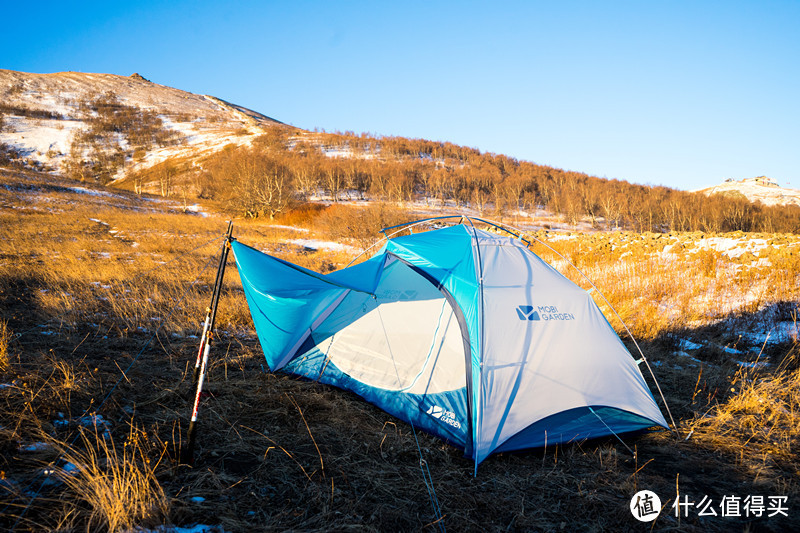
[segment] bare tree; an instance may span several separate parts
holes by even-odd
[[[334,202],[338,202],[339,195],[344,185],[344,176],[341,168],[338,162],[334,160],[323,162],[322,166],[323,172],[322,171],[323,182],[326,190],[332,197]]]
[[[162,197],[167,197],[171,195],[173,186],[173,179],[178,171],[173,165],[167,164],[163,164],[158,168],[157,175],[157,179],[159,184],[160,192]]]
[[[243,212],[245,216],[254,218],[263,215],[269,216],[270,220],[274,219],[275,215],[285,210],[294,200],[294,189],[292,185],[291,173],[287,167],[265,154],[251,149],[244,154],[234,158],[227,169],[234,185],[230,202],[233,207]]]

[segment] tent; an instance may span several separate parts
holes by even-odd
[[[457,446],[478,464],[491,454],[637,431],[654,426],[668,427],[636,363],[589,294],[530,251],[523,240],[499,235],[465,224],[388,239],[374,256],[360,264],[322,275],[233,241],[232,248],[260,343],[270,370],[279,370],[352,391],[391,414]]]

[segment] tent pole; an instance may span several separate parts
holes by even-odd
[[[483,383],[483,374],[485,341],[484,284],[484,276],[482,259],[480,251],[480,244],[476,233],[477,229],[475,226],[472,218],[468,216],[462,216],[459,223],[464,223],[465,219],[473,229],[472,238],[476,255],[475,259],[479,284],[479,317],[480,321],[479,325],[480,329],[479,342],[479,377],[477,385],[477,399],[476,414],[477,426],[473,440],[479,442],[482,434],[482,406],[480,402]],[[476,445],[475,450],[475,455],[474,476],[477,477],[479,451]]]
[[[187,437],[187,443],[181,452],[180,463],[185,464],[193,464],[194,458],[194,448],[196,437],[198,412],[203,385],[206,377],[209,356],[214,327],[227,259],[230,248],[232,229],[232,221],[229,221],[221,254],[214,289],[212,295],[211,303],[207,309],[207,314],[198,354],[198,362],[195,368],[193,384],[196,388],[194,402]]]

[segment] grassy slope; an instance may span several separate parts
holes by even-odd
[[[195,467],[181,467],[175,460],[175,445],[185,433],[199,324],[208,301],[224,219],[185,214],[159,201],[146,201],[114,189],[99,197],[74,189],[78,184],[48,177],[1,172],[0,177],[0,321],[0,349],[4,346],[9,364],[0,371],[0,467],[0,527],[16,525],[21,530],[130,528],[134,525],[214,523],[228,531],[273,530],[430,530],[433,516],[411,428],[348,393],[281,375],[266,373],[234,268],[226,278]],[[758,343],[737,336],[755,323],[789,319],[799,302],[797,236],[762,236],[777,245],[762,253],[773,266],[758,266],[747,256],[732,260],[717,252],[695,251],[701,235],[656,236],[613,233],[547,241],[592,277],[636,332],[656,370],[679,427],[681,439],[664,432],[624,438],[638,452],[635,458],[615,439],[490,457],[473,478],[471,465],[457,450],[423,433],[417,436],[433,477],[446,528],[452,531],[565,530],[598,531],[643,530],[627,511],[631,495],[644,487],[655,491],[667,507],[654,528],[684,531],[729,530],[745,527],[777,532],[798,527],[798,389],[797,343],[766,344],[758,358],[773,362],[757,372],[741,371],[725,348],[748,349]],[[677,488],[697,502],[706,494],[718,503],[723,495],[789,495],[789,516],[755,519],[675,517],[669,511]],[[322,272],[346,264],[349,254],[309,250],[286,242],[299,232],[245,221],[236,225],[238,239]],[[288,220],[311,229],[302,237],[337,238],[348,207],[337,207],[340,213],[311,211]],[[351,213],[374,223],[403,217],[402,213]],[[82,468],[77,474],[61,473],[70,483],[56,482],[65,457]],[[688,352],[696,361],[675,354],[684,338],[704,345]],[[677,240],[682,244],[673,257],[656,254]],[[759,287],[743,305],[730,299]],[[53,444],[38,451],[23,451],[36,441]],[[38,475],[57,458],[54,476]],[[354,245],[366,245],[366,236],[355,235]],[[537,245],[543,258],[560,263]]]

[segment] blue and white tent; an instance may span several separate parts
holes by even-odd
[[[234,240],[232,247],[250,310],[269,367],[349,390],[395,416],[464,449],[477,465],[492,453],[544,446],[645,429],[654,426],[668,427],[635,361],[589,294],[530,251],[523,242],[462,224],[446,228],[389,239],[377,254],[358,265],[322,275],[258,251]]]

